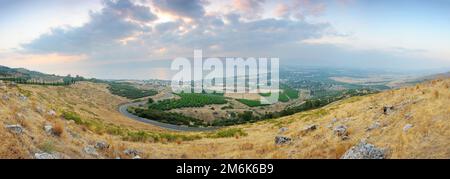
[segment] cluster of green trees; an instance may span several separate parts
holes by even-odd
[[[226,119],[218,119],[214,120],[211,124],[213,126],[228,126],[241,124],[248,123],[252,123],[257,121],[262,120],[261,117],[254,115],[252,111],[245,111],[245,112],[237,114],[233,113],[232,114],[230,118]]]
[[[129,99],[136,99],[145,97],[152,96],[156,95],[158,92],[154,90],[149,90],[139,89],[130,84],[126,83],[124,83],[110,82],[108,88],[112,94],[128,98]]]
[[[257,100],[241,99],[237,99],[238,102],[239,100],[239,102],[244,104],[250,107],[266,106],[268,104],[263,104],[259,101],[261,100]]]
[[[181,94],[176,94],[181,97],[179,98],[181,99],[169,99],[161,101],[157,103],[153,103],[149,104],[149,109],[166,110],[174,109],[178,108],[195,107],[204,107],[205,105],[216,104],[225,104],[228,102],[227,101],[223,95],[224,94],[217,94],[195,93],[179,93]]]
[[[52,80],[47,80],[35,79],[28,77],[18,77],[4,78],[0,78],[0,80],[9,81],[14,82],[18,84],[23,84],[40,85],[59,86],[65,86],[73,84],[79,81],[85,81],[85,79],[84,78],[80,76],[72,77],[69,75],[65,77],[58,81]]]
[[[132,109],[134,110],[130,110],[128,111],[140,117],[164,123],[193,127],[208,126],[203,121],[195,118],[182,115],[183,114],[169,112],[165,112],[161,110],[149,109],[137,108]]]

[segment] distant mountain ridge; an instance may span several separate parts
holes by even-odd
[[[23,68],[10,68],[5,66],[1,66],[0,64],[0,76],[5,77],[22,77],[37,78],[52,77],[56,77],[56,75],[52,75],[41,73],[42,72],[33,71]]]
[[[83,77],[79,76],[71,77],[70,75],[66,76],[62,76],[51,74],[47,74],[40,72],[30,70],[23,68],[12,68],[0,65],[0,79],[3,80],[12,81],[20,83],[33,84],[54,85],[71,84],[77,81],[82,81],[86,80]]]

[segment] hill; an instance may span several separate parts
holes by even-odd
[[[340,158],[344,156],[358,158],[358,151],[370,149],[383,158],[450,158],[450,89],[450,78],[429,81],[410,87],[406,87],[365,96],[354,97],[339,101],[319,109],[298,113],[290,116],[226,128],[210,132],[173,132],[130,120],[117,112],[117,106],[130,100],[110,94],[105,83],[78,82],[74,85],[64,86],[12,85],[6,82],[0,83],[0,141],[0,158],[161,158]]]

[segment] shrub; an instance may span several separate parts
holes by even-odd
[[[247,136],[248,134],[241,129],[239,128],[229,128],[231,129],[227,129],[221,130],[214,134],[208,137],[215,138],[227,138],[239,136]]]
[[[83,122],[80,116],[74,112],[66,111],[65,110],[62,114],[62,116],[64,119],[73,121],[77,124],[83,124]]]
[[[53,142],[49,141],[47,141],[43,143],[39,146],[37,147],[44,152],[49,153],[51,153],[55,151],[55,148]]]
[[[52,131],[55,136],[59,136],[59,137],[63,134],[64,130],[64,126],[63,125],[61,122],[56,122],[53,127]]]

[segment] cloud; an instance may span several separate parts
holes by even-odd
[[[307,17],[314,17],[321,16],[326,10],[326,3],[325,3],[321,0],[314,0],[316,1],[308,0],[292,0],[294,1],[283,2],[278,4],[275,9],[274,12],[275,16],[286,18],[304,19]],[[348,1],[344,0],[342,1],[346,2]]]
[[[119,12],[120,12],[123,17],[127,17],[135,20],[142,21],[152,21],[156,19],[157,17],[151,12],[149,7],[136,5],[134,4],[129,0],[120,0],[116,2],[110,1],[105,1],[106,5],[106,6]]]
[[[21,45],[25,50],[25,51],[33,53],[53,53],[76,54],[90,54],[95,53],[103,48],[107,48],[112,45],[117,44],[120,39],[128,38],[145,30],[145,26],[138,22],[146,22],[155,20],[156,16],[152,13],[148,7],[136,5],[128,0],[120,0],[115,2],[111,1],[104,1],[104,8],[99,12],[90,12],[90,21],[81,27],[61,27],[52,29],[50,33],[44,34],[38,38],[29,43]]]
[[[200,0],[153,0],[153,5],[158,9],[161,11],[169,13],[177,16],[184,17],[192,18],[193,19],[202,17],[205,13],[205,8],[204,10],[203,4],[207,2],[206,1]]]
[[[185,2],[179,1],[157,0],[163,2],[163,7],[170,7],[175,11],[176,7],[183,8],[185,12],[177,12],[182,14],[198,15],[203,14],[195,21],[185,21],[180,19],[166,22],[156,22],[157,17],[151,12],[149,7],[142,5],[137,5],[128,0],[104,1],[104,8],[99,11],[90,13],[90,21],[81,27],[67,27],[57,28],[22,46],[25,51],[31,53],[55,53],[71,55],[87,55],[91,61],[133,61],[169,59],[179,56],[191,55],[193,49],[198,48],[208,50],[219,55],[237,55],[244,52],[249,55],[268,51],[275,46],[285,43],[294,45],[304,39],[319,38],[331,27],[328,23],[312,24],[301,20],[279,19],[268,18],[249,21],[242,20],[242,15],[236,13],[204,15],[203,9],[200,5],[201,1],[189,1],[189,4],[198,4],[181,7]],[[194,9],[201,12],[190,13]],[[160,3],[157,8],[161,7]]]
[[[252,18],[251,19],[260,17],[261,14],[263,9],[263,4],[267,1],[265,0],[233,0],[233,7],[236,9],[248,18]]]

